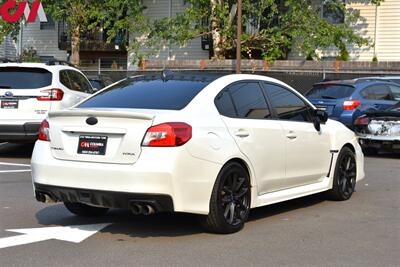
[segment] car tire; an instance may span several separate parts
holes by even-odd
[[[367,148],[363,148],[363,151],[364,155],[369,156],[374,156],[378,154],[378,150],[376,148],[366,147]]]
[[[105,215],[108,211],[109,209],[107,208],[95,207],[87,205],[82,203],[78,203],[64,202],[65,207],[72,213],[78,216],[85,217],[94,217],[101,216]]]
[[[240,231],[244,226],[249,214],[251,198],[251,189],[249,175],[246,169],[240,164],[236,162],[230,162],[222,168],[218,176],[212,192],[210,203],[210,211],[208,216],[201,217],[201,223],[206,230],[213,233],[226,234],[234,233]]]
[[[357,173],[357,166],[355,154],[350,148],[344,147],[339,153],[335,169],[333,180],[333,188],[327,192],[327,198],[333,200],[338,201],[342,201],[350,199],[355,190]]]

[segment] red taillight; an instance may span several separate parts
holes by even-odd
[[[354,125],[363,126],[368,125],[370,123],[370,119],[365,115],[362,116],[358,118],[354,121]]]
[[[45,120],[41,123],[39,131],[39,135],[38,139],[42,141],[50,141],[49,130],[49,124],[47,120]]]
[[[176,122],[172,122],[168,123],[165,123],[150,127],[147,131],[145,135],[144,139],[141,146],[156,147],[169,147],[182,146],[190,140],[192,136],[192,127],[186,123]]]
[[[63,99],[64,93],[61,89],[47,89],[49,90],[44,90],[40,92],[43,93],[47,93],[47,95],[45,96],[37,97],[37,100],[40,101],[60,101]]]
[[[346,110],[353,110],[357,108],[361,104],[360,101],[356,100],[348,100],[343,103],[343,109]]]

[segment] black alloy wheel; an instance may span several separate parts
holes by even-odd
[[[333,183],[333,187],[329,192],[328,190],[328,195],[331,199],[336,200],[342,201],[343,200],[347,200],[351,197],[355,190],[357,173],[357,168],[355,155],[353,151],[347,147],[344,147],[339,154],[336,165],[334,179]]]
[[[236,162],[230,162],[221,171],[214,187],[210,203],[210,212],[208,216],[204,218],[204,224],[207,229],[212,232],[225,234],[237,232],[242,229],[248,217],[250,209],[251,196],[249,175],[242,165]]]

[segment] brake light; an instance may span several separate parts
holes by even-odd
[[[60,101],[63,99],[64,93],[61,89],[47,89],[49,90],[44,90],[40,92],[43,93],[47,93],[47,96],[45,96],[37,97],[37,100],[40,101]]]
[[[359,117],[354,121],[354,125],[363,126],[368,125],[370,123],[370,119],[365,115],[362,115],[364,116]]]
[[[343,103],[343,109],[346,110],[353,110],[357,108],[361,104],[360,101],[356,100],[348,100]]]
[[[41,124],[39,130],[39,137],[38,139],[42,141],[50,141],[49,128],[49,124],[47,120],[44,120]]]
[[[144,139],[141,146],[154,147],[171,147],[182,146],[190,140],[192,136],[192,127],[186,123],[176,122],[172,122],[168,123],[165,123],[150,127],[147,131],[145,135]]]

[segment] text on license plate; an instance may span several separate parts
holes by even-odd
[[[100,136],[84,135],[80,135],[79,138],[78,150],[77,154],[96,155],[104,155],[106,154],[106,150],[108,137],[106,136]]]
[[[2,100],[1,103],[1,109],[18,109],[19,104],[18,100]]]

